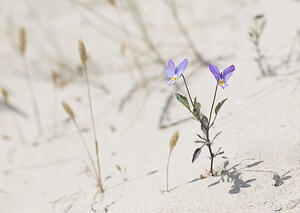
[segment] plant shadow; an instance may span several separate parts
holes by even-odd
[[[168,192],[170,192],[176,189],[191,183],[196,182],[202,179],[198,178],[194,178],[194,179],[183,184],[175,186],[176,187],[171,188]]]
[[[285,181],[293,177],[290,175],[286,175],[288,174],[293,170],[290,170],[288,171],[281,176],[277,173],[274,172],[273,175],[273,180],[275,181],[274,186],[277,187],[282,186],[280,185],[284,184]]]
[[[225,161],[223,169],[220,175],[220,179],[217,181],[209,185],[208,187],[211,187],[216,185],[222,182],[232,183],[231,189],[230,189],[228,193],[231,194],[236,194],[240,193],[242,188],[247,188],[251,187],[251,183],[255,181],[257,179],[251,179],[245,180],[242,178],[242,174],[245,169],[253,168],[253,167],[257,166],[263,162],[264,161],[260,160],[253,163],[242,165],[242,162],[233,166],[229,167],[229,161]],[[254,160],[252,159],[247,159],[243,161],[250,160]]]

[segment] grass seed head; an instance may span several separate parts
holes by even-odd
[[[170,150],[174,150],[173,149],[176,145],[179,138],[179,133],[177,130],[172,136],[169,143],[170,147]]]
[[[122,42],[120,46],[120,53],[123,57],[125,54],[126,50],[126,46],[124,42]]]
[[[82,63],[83,66],[86,71],[87,68],[87,61],[88,59],[86,49],[84,44],[82,40],[80,39],[79,38],[78,44],[79,52]]]
[[[108,1],[111,5],[115,7],[116,5],[116,4],[115,0],[108,0]]]
[[[8,92],[5,88],[1,87],[1,91],[3,99],[5,103],[8,103]]]
[[[118,164],[116,164],[116,168],[118,171],[122,171],[122,167]]]
[[[56,87],[58,82],[57,81],[58,77],[57,72],[53,70],[51,73],[51,78],[54,86]]]
[[[73,121],[75,121],[75,115],[71,107],[64,101],[61,102],[64,109]]]
[[[21,27],[19,30],[19,50],[22,56],[23,54],[24,56],[26,49],[26,31],[24,27]]]

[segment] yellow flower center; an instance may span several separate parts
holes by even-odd
[[[223,79],[220,79],[219,81],[219,85],[224,86],[225,83]]]
[[[173,81],[177,81],[178,79],[177,75],[174,75],[172,78]]]

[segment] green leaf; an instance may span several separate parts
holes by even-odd
[[[208,136],[208,131],[209,127],[208,124],[209,126],[208,119],[205,115],[202,115],[201,124],[201,129],[206,137],[207,138],[208,138],[207,134]]]
[[[225,99],[218,103],[215,109],[215,114],[217,115],[219,111],[227,99],[228,98]]]
[[[201,146],[201,147],[196,149],[193,154],[192,161],[192,163],[198,158],[201,153],[201,150],[203,146]]]
[[[202,146],[198,148],[194,151],[192,159],[192,163],[198,158],[201,153],[201,149],[204,147],[205,143],[202,145],[200,145]]]
[[[198,143],[202,143],[203,144],[207,142],[201,140],[197,140],[193,142]]]
[[[189,111],[191,111],[189,103],[187,98],[184,96],[178,93],[175,93],[175,95],[178,101],[184,105]]]
[[[214,141],[222,132],[221,131],[217,133],[211,141],[212,144]]]
[[[198,134],[197,135],[200,139],[205,140],[205,138]]]
[[[197,120],[198,119],[200,118],[200,113],[201,105],[198,101],[197,103],[197,97],[195,97],[194,100],[194,105],[193,114]]]

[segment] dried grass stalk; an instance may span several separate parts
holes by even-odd
[[[12,119],[15,125],[17,133],[18,134],[20,139],[23,144],[27,143],[26,142],[25,138],[22,132],[19,124],[14,114],[12,114]],[[3,87],[1,87],[1,91],[4,102],[8,105],[9,105],[9,95],[8,90]]]
[[[93,172],[91,172],[92,175],[95,180],[98,181],[97,172],[97,170],[91,154],[89,150],[86,142],[83,136],[83,134],[80,128],[77,123],[76,118],[75,120],[75,115],[71,107],[64,101],[61,102],[61,103],[64,109],[69,116],[72,120],[75,125],[78,132],[80,136],[81,140],[88,155],[88,156],[93,168]]]
[[[97,161],[97,172],[98,172],[97,176],[98,180],[96,181],[98,182],[97,184],[102,194],[104,191],[102,182],[100,165],[99,152],[99,146],[97,138],[96,131],[94,116],[92,104],[91,94],[90,90],[88,74],[87,67],[87,59],[88,61],[87,52],[85,46],[82,40],[80,38],[78,42],[79,52],[80,56],[84,70],[87,88],[89,104],[90,111],[93,129],[94,138],[96,155]]]
[[[177,130],[172,136],[169,142],[170,151],[169,152],[167,166],[166,181],[166,190],[168,193],[169,189],[168,187],[169,177],[169,165],[171,154],[178,141],[179,137],[179,133]]]
[[[30,71],[28,68],[25,55],[26,47],[26,31],[24,27],[20,27],[19,30],[19,50],[21,57],[23,65],[24,70],[26,71],[26,75],[28,84],[29,90],[31,96],[32,106],[33,104],[33,109],[36,121],[37,127],[39,134],[41,134],[43,133],[42,124],[38,107],[34,91],[32,80],[30,75]]]
[[[56,71],[54,70],[52,70],[51,73],[51,77],[53,85],[53,140],[56,136],[57,130],[57,96],[58,80],[58,75]]]

